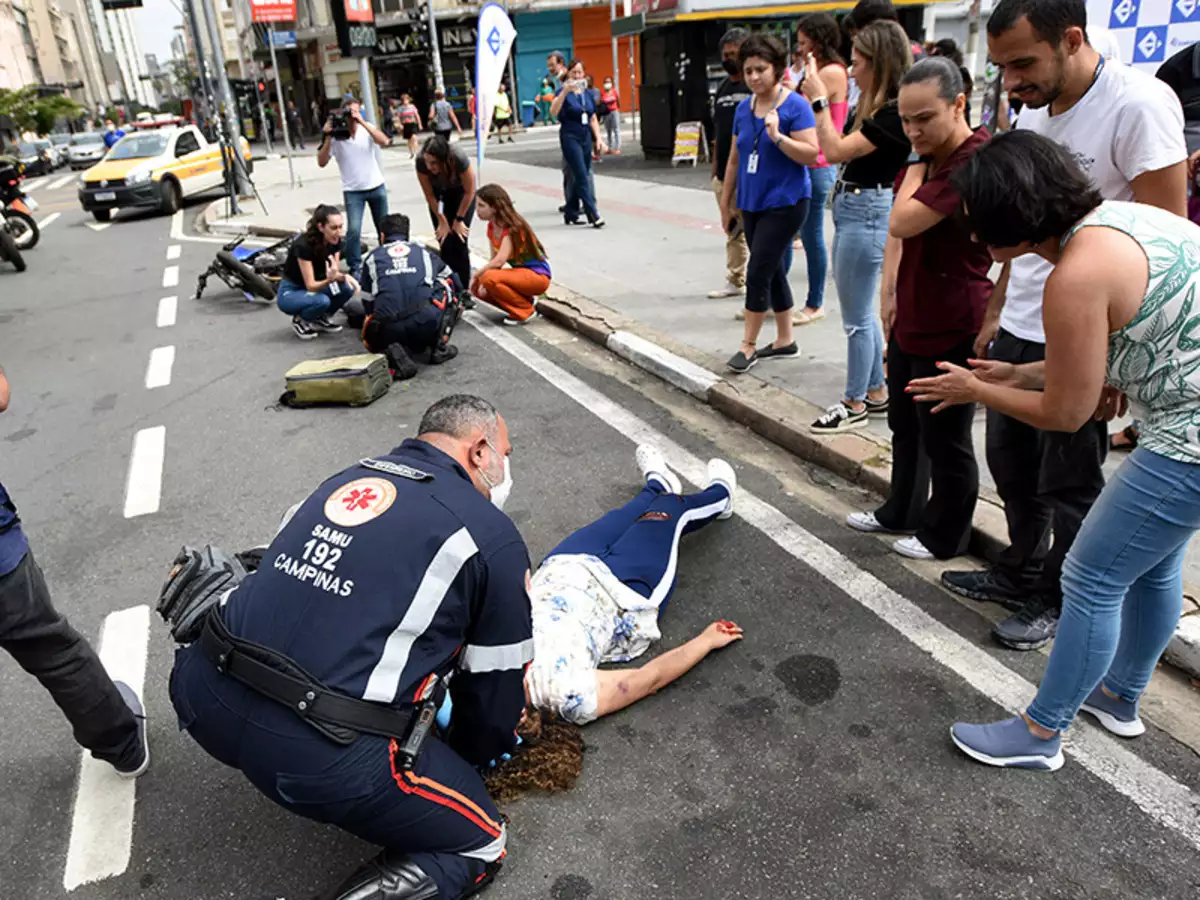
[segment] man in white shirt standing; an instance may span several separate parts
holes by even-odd
[[[358,280],[361,274],[361,231],[364,207],[369,206],[376,231],[380,232],[381,223],[388,214],[387,194],[376,148],[388,146],[390,140],[380,129],[363,118],[358,100],[348,93],[344,96],[342,109],[349,117],[350,132],[347,138],[334,137],[331,117],[324,125],[322,141],[318,151],[318,165],[323,168],[328,165],[331,157],[336,159],[340,171],[347,222],[345,241],[345,255],[351,275]]]
[[[1186,155],[1181,104],[1167,86],[1147,74],[1104,58],[1087,42],[1086,0],[999,0],[987,25],[989,57],[1004,70],[1003,89],[1026,105],[1015,127],[1043,134],[1070,149],[1106,199],[1145,203],[1186,215]],[[1062,602],[1061,567],[1084,518],[1104,485],[1102,466],[1107,450],[1106,422],[1092,422],[1074,434],[1040,431],[989,409],[987,423],[987,460],[1005,507],[1010,544],[990,569],[980,572],[947,571],[941,576],[944,586],[971,599],[1000,602],[1016,614],[993,628],[995,638],[1010,649],[1031,650],[1046,645],[1056,632]],[[1007,265],[999,278],[975,350],[978,355],[1017,364],[1045,359],[1045,339],[1042,322],[1042,291],[1053,266],[1030,253]]]

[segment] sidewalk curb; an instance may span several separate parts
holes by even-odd
[[[546,318],[585,337],[678,388],[800,458],[830,470],[856,484],[878,493],[886,493],[890,480],[890,449],[868,436],[852,432],[827,438],[811,435],[806,425],[823,412],[817,407],[751,375],[740,375],[733,383],[714,374],[719,362],[698,351],[685,347],[608,308],[554,284],[547,295],[538,301],[538,311]],[[990,560],[1008,544],[1003,509],[995,501],[981,496],[972,531],[971,552]],[[1195,609],[1183,616],[1164,655],[1165,661],[1194,677],[1200,677],[1200,616]]]
[[[223,198],[210,203],[199,215],[197,221],[203,229],[215,235],[225,235],[232,236],[253,235],[278,239],[292,236],[297,230],[261,224],[248,217],[241,219],[226,219],[220,214],[227,200]]]

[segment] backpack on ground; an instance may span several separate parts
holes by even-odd
[[[301,362],[286,373],[286,390],[279,400],[285,405],[296,407],[332,404],[356,406],[368,405],[388,391],[392,381],[386,356],[382,354],[359,354],[319,360]]]

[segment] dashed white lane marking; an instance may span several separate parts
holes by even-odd
[[[83,751],[71,825],[71,832],[63,881],[64,889],[71,891],[80,886],[124,873],[130,863],[137,781],[120,778],[109,764],[92,758],[87,751]],[[125,682],[141,697],[143,692],[150,621],[149,606],[143,605],[112,613],[106,618],[99,643],[98,654],[105,668],[113,679]]]
[[[168,296],[160,299],[158,307],[156,323],[157,327],[161,328],[173,326],[176,320],[177,300],[177,296]]]
[[[86,225],[94,231],[98,232],[107,229],[113,223],[109,222],[87,222]]]
[[[54,222],[60,217],[61,213],[55,212],[47,216],[38,223],[39,228],[43,229]]]
[[[39,189],[46,185],[46,184],[49,179],[43,177],[35,180],[27,180],[22,183],[21,186],[22,191],[28,193]]]
[[[162,475],[165,451],[165,426],[156,426],[138,431],[134,437],[125,493],[124,517],[131,518],[157,512],[160,505]]]
[[[181,252],[181,245],[177,244],[172,244],[167,247],[167,252],[166,256],[167,260],[175,260],[180,258]]]
[[[171,345],[155,348],[151,353],[146,372],[145,383],[147,390],[166,386],[170,384],[172,369],[175,356],[175,347]]]
[[[162,282],[162,287],[166,288],[178,286],[179,280],[179,266],[167,266],[164,271]]]
[[[56,190],[63,187],[71,181],[75,176],[71,175],[67,175],[62,177],[50,184],[46,185],[47,190]]]
[[[1034,685],[916,606],[876,577],[858,568],[846,557],[744,489],[737,496],[736,513],[790,555],[811,568],[993,702],[1013,712],[1025,709],[1036,693]],[[1135,803],[1144,813],[1200,849],[1200,797],[1093,726],[1079,720],[1069,731],[1064,749],[1086,769]],[[487,337],[576,402],[635,443],[651,443],[660,448],[677,471],[695,485],[707,484],[707,468],[704,462],[609,399],[473,311],[465,318]],[[931,743],[948,741],[949,722],[932,724],[927,738]]]

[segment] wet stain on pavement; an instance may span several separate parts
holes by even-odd
[[[593,886],[588,880],[578,875],[569,874],[559,877],[553,884],[550,891],[551,900],[586,900],[593,894]]]
[[[744,702],[728,705],[723,708],[724,712],[733,717],[745,725],[759,725],[774,718],[779,708],[778,703],[770,697],[766,696],[751,697]]]
[[[868,738],[873,734],[872,729],[866,724],[857,723],[849,726],[848,730],[851,735],[858,738]]]
[[[774,670],[776,676],[791,694],[808,706],[817,706],[830,700],[840,688],[840,672],[835,660],[820,656],[803,654],[790,657],[779,663]]]
[[[114,393],[110,393],[96,400],[92,408],[92,412],[97,412],[110,411],[114,409],[116,405],[118,395]]]
[[[15,443],[21,441],[37,433],[37,429],[31,428],[23,428],[5,437],[6,442]]]
[[[748,694],[748,689],[744,685],[740,684],[734,684],[732,687],[732,691],[739,696],[744,697]]]
[[[626,724],[618,724],[615,728],[616,733],[630,744],[634,745],[639,735],[638,731],[633,726]]]
[[[753,671],[757,672],[761,672],[765,670],[765,666],[759,659],[750,659],[748,664]]]

